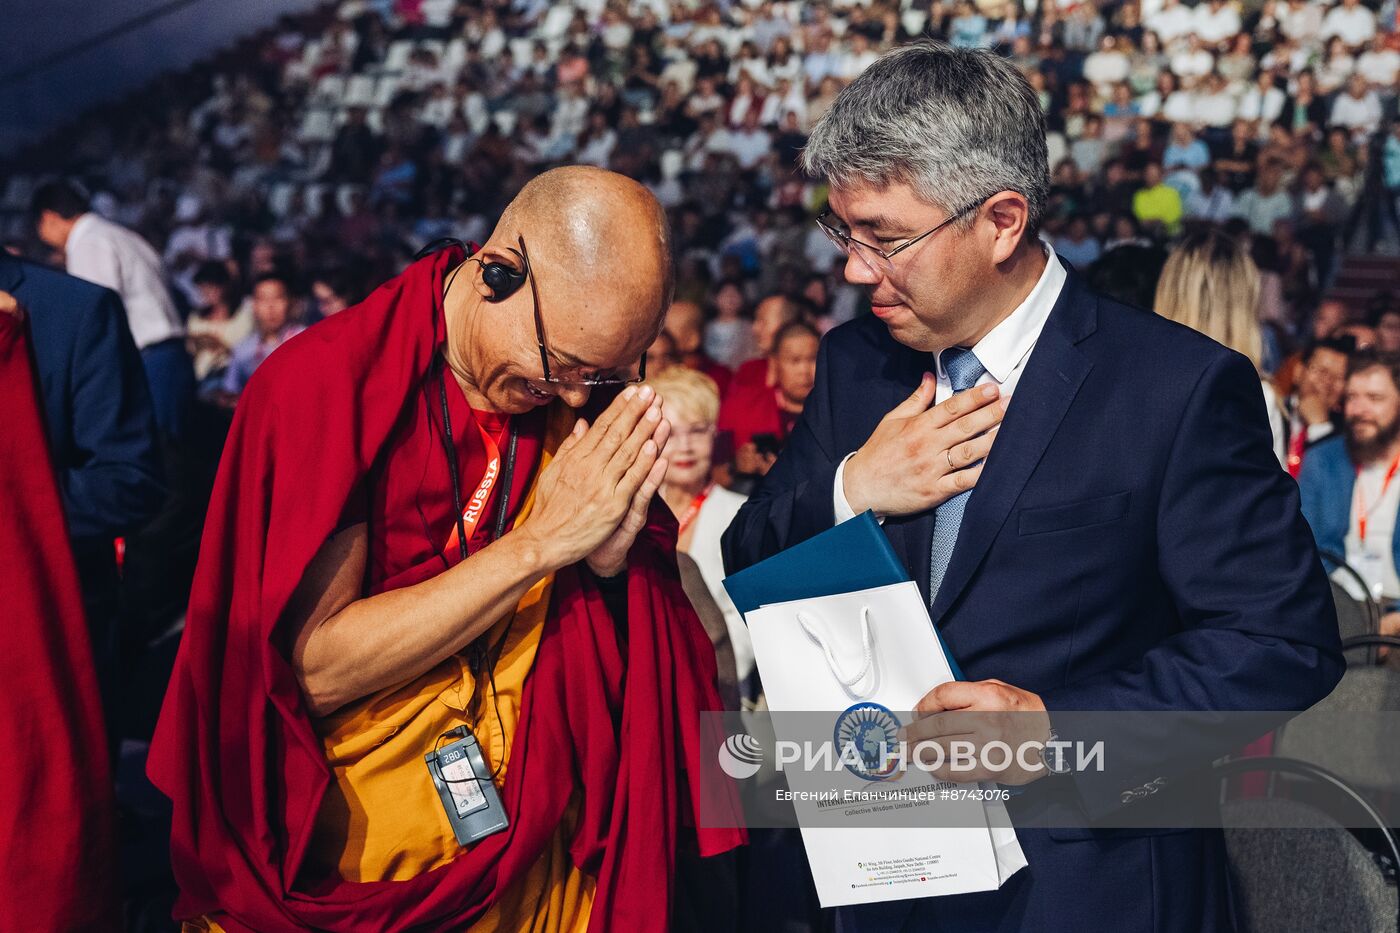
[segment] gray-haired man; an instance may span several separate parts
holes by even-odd
[[[846,277],[869,289],[874,315],[838,327],[823,342],[813,391],[788,446],[725,535],[725,561],[731,573],[868,508],[882,518],[888,537],[931,606],[931,618],[969,679],[930,690],[908,730],[911,742],[961,731],[942,711],[1023,711],[1006,742],[1045,740],[1064,711],[1288,710],[1305,708],[1330,692],[1343,668],[1329,592],[1293,484],[1275,461],[1257,374],[1245,358],[1182,326],[1092,293],[1037,237],[1049,182],[1043,120],[1034,91],[1014,66],[992,54],[924,43],[890,52],[851,83],[816,127],[803,157],[807,170],[830,181],[830,212],[820,222],[847,255]],[[1218,830],[1100,830],[1083,826],[1167,790],[1240,742],[1239,734],[1201,726],[1165,742],[1143,735],[1115,736],[1104,771],[1048,775],[1046,766],[954,777],[1026,786],[1022,800],[1045,799],[1078,813],[1079,828],[1017,830],[1029,864],[994,892],[843,909],[842,930],[1063,931],[1196,931],[1233,929],[1222,836]]]

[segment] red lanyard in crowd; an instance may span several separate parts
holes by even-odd
[[[1358,532],[1360,540],[1363,546],[1366,540],[1368,519],[1370,509],[1366,506],[1364,489],[1360,479],[1361,468],[1357,467],[1356,494],[1359,514],[1358,519]],[[1400,455],[1396,455],[1384,477],[1378,502],[1384,500],[1386,492],[1391,482],[1400,468]]]
[[[699,513],[705,501],[715,485],[711,483],[695,497],[679,520],[678,538],[684,535]]]
[[[1297,427],[1290,443],[1287,458],[1287,470],[1292,478],[1297,479],[1301,470],[1301,464],[1306,447],[1307,437],[1307,425],[1301,422]]]

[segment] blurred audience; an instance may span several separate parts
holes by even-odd
[[[726,436],[734,451],[732,487],[745,491],[772,467],[797,421],[815,380],[816,358],[820,335],[812,325],[798,319],[782,327],[775,336],[769,358],[768,377],[762,382],[737,385],[724,401],[718,416],[719,430]]]
[[[1341,556],[1359,573],[1371,595],[1383,608],[1382,634],[1400,635],[1400,614],[1395,611],[1400,602],[1400,541],[1395,534],[1400,505],[1400,483],[1394,482],[1400,467],[1400,356],[1363,350],[1354,355],[1348,367],[1344,400],[1344,426],[1342,434],[1318,444],[1305,461],[1298,480],[1304,513],[1322,551]],[[1348,575],[1336,572],[1335,579],[1345,587],[1354,587]]]
[[[120,298],[145,369],[158,427],[164,436],[175,439],[183,433],[194,389],[193,373],[184,345],[184,325],[168,287],[165,270],[159,255],[142,236],[91,211],[85,193],[66,181],[52,181],[37,189],[30,206],[38,237],[49,247],[63,254],[69,274],[113,290]]]
[[[234,348],[253,331],[252,301],[240,299],[235,290],[235,283],[226,263],[210,260],[201,264],[192,279],[199,296],[199,302],[186,321],[188,348],[193,360],[194,372],[202,398],[221,386],[223,377]]]
[[[1154,308],[1160,315],[1188,326],[1247,357],[1259,372],[1275,453],[1280,463],[1285,465],[1287,440],[1284,414],[1275,389],[1262,370],[1263,341],[1258,316],[1260,276],[1244,242],[1218,228],[1208,227],[1186,233],[1168,256],[1157,285]]]
[[[1308,451],[1318,443],[1332,436],[1338,430],[1348,359],[1355,350],[1355,341],[1349,338],[1327,338],[1310,343],[1301,355],[1301,368],[1295,391],[1286,397],[1284,405],[1288,418],[1289,441],[1287,463],[1290,474],[1297,478]]]
[[[283,273],[269,272],[258,277],[253,286],[251,297],[254,330],[233,347],[220,389],[219,398],[224,404],[233,404],[242,392],[255,371],[270,354],[285,342],[303,331],[306,327],[296,319],[291,287],[288,279]]]

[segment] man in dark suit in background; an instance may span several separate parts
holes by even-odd
[[[38,263],[24,261],[0,249],[0,291],[13,295],[27,315],[48,439],[77,566],[110,737],[116,738],[114,682],[118,663],[120,588],[113,540],[136,531],[156,514],[166,497],[154,418],[142,362],[131,336],[122,304],[116,293]]]
[[[830,183],[830,208],[820,223],[847,256],[846,277],[869,289],[874,314],[839,327],[822,342],[814,389],[786,449],[724,536],[726,567],[732,573],[870,508],[931,606],[931,618],[969,680],[931,689],[917,711],[1020,712],[1026,740],[1047,740],[1061,711],[1297,710],[1310,706],[1331,691],[1343,669],[1329,589],[1299,506],[1297,489],[1274,460],[1258,376],[1245,357],[1155,315],[1093,294],[1036,236],[1049,185],[1043,119],[1033,90],[1011,64],[989,53],[921,43],[890,52],[846,88],[812,134],[804,167]],[[841,909],[845,931],[1232,930],[1222,833],[1217,830],[1018,829],[1029,865],[994,892]],[[1009,772],[1002,783],[1068,787],[1088,820],[1150,795],[1228,750],[1239,737],[1201,728],[1167,752],[1159,740],[1125,741],[1108,750],[1115,764],[1102,773]]]

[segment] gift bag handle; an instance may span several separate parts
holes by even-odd
[[[805,633],[821,647],[832,675],[850,692],[855,693],[855,686],[865,680],[872,670],[874,663],[871,628],[869,621],[869,606],[861,606],[861,633],[864,662],[860,669],[853,675],[848,677],[843,674],[828,641],[813,628],[808,614],[800,611],[796,615],[797,621]]]

